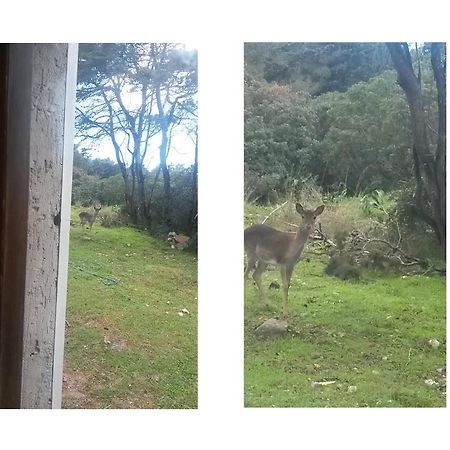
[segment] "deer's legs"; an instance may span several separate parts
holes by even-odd
[[[248,278],[248,276],[251,270],[255,269],[256,262],[257,260],[255,256],[253,255],[247,255],[248,257],[247,266],[244,273],[244,283]]]
[[[253,278],[257,285],[262,299],[265,303],[269,303],[268,302],[267,294],[263,288],[261,278],[263,273],[267,267],[267,264],[259,260],[257,266],[257,267],[253,274]]]
[[[282,282],[283,296],[283,311],[282,313],[283,317],[286,317],[288,313],[288,296],[291,278],[293,270],[293,266],[282,266],[280,269]]]

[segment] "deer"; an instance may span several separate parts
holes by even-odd
[[[182,250],[188,247],[190,243],[191,238],[188,236],[181,234],[177,234],[177,233],[173,231],[168,233],[167,241],[171,246],[171,248],[175,248],[179,250]]]
[[[92,213],[85,211],[80,212],[79,216],[81,224],[84,232],[85,230],[85,225],[89,224],[89,228],[91,231],[92,227],[92,226],[96,219],[101,209],[101,205],[93,205],[94,211],[94,213]]]
[[[253,278],[258,288],[262,300],[268,303],[267,294],[263,288],[261,279],[264,272],[270,263],[279,267],[281,273],[283,301],[283,317],[287,317],[288,311],[288,293],[292,274],[295,266],[298,262],[308,240],[311,234],[314,230],[316,219],[323,211],[326,206],[322,205],[313,210],[304,209],[300,203],[296,203],[296,211],[300,214],[301,218],[298,229],[296,233],[287,232],[283,232],[263,224],[256,224],[244,230],[244,245],[248,260],[246,269],[244,275],[244,283],[248,278],[249,273],[253,270]]]

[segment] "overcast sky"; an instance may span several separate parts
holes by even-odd
[[[176,134],[174,133],[168,159],[168,165],[178,164],[186,166],[193,165],[195,153],[195,144],[191,137],[181,130]],[[115,152],[110,139],[105,137],[95,144],[85,141],[80,147],[90,149],[89,154],[92,158],[108,158],[116,162]],[[158,166],[159,162],[159,146],[161,142],[161,135],[159,134],[150,139],[149,147],[144,165],[150,170]],[[123,146],[124,153],[126,153],[125,146]]]

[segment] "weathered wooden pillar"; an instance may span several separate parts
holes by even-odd
[[[48,408],[60,406],[61,394],[65,307],[67,275],[73,133],[77,46],[65,44],[9,44],[5,191],[1,194],[4,202],[2,231],[5,238],[2,258],[0,376],[0,406],[15,408]]]

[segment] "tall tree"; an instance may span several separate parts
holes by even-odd
[[[173,127],[180,125],[190,110],[185,106],[189,104],[194,111],[196,106],[194,99],[197,84],[196,71],[196,52],[186,50],[183,46],[176,44],[85,44],[80,46],[79,79],[77,117],[77,132],[79,137],[94,140],[106,137],[111,140],[125,185],[125,199],[127,210],[136,223],[150,223],[152,218],[151,207],[145,188],[145,159],[152,147],[152,138],[161,135],[161,142],[159,154],[165,185],[166,205],[165,212],[166,224],[170,227],[170,181],[167,159],[170,148],[170,138]]]
[[[160,168],[163,175],[164,184],[165,200],[163,211],[163,218],[169,228],[171,227],[172,197],[170,187],[170,175],[167,165],[167,159],[169,147],[171,127],[184,121],[196,112],[196,104],[194,97],[197,90],[197,72],[196,60],[186,54],[181,54],[174,44],[158,44],[154,43],[149,45],[152,64],[152,79],[154,88],[157,110],[156,118],[161,132],[160,157]]]
[[[438,118],[437,143],[433,144],[429,136],[430,128],[425,111],[422,89],[420,63],[416,74],[408,43],[387,43],[397,75],[399,84],[405,92],[410,111],[413,142],[413,154],[415,170],[416,188],[414,199],[415,203],[415,208],[420,218],[430,225],[433,229],[444,253],[446,246],[446,174],[445,170],[446,154],[446,48],[445,43],[432,43],[429,47],[432,67],[436,84],[438,107]]]

